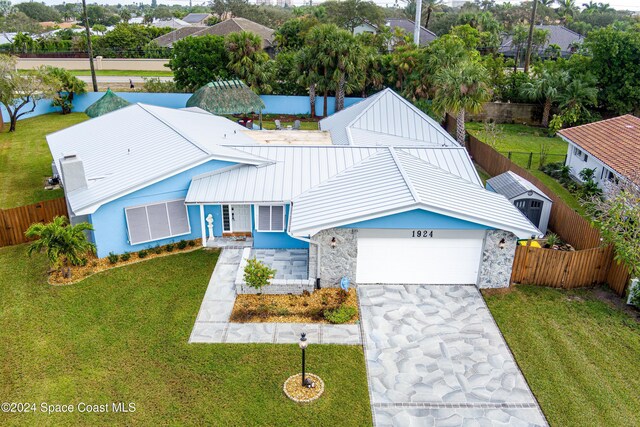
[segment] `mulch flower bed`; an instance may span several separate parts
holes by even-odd
[[[71,274],[69,277],[65,277],[61,271],[50,271],[48,283],[54,285],[69,285],[77,283],[97,273],[115,268],[169,255],[197,250],[201,248],[194,239],[194,241],[186,241],[182,244],[175,243],[146,249],[136,252],[132,252],[127,255],[119,255],[117,262],[113,263],[109,260],[109,257],[102,258],[98,258],[92,255],[87,258],[87,263],[83,266],[70,266]]]
[[[305,378],[311,380],[313,384],[313,387],[303,386],[302,383],[302,375],[300,374],[293,375],[285,381],[283,388],[285,395],[295,402],[302,403],[306,403],[311,402],[319,398],[324,393],[324,383],[322,379],[316,375],[310,373],[306,373]]]
[[[324,314],[326,310],[334,310],[341,306],[351,307],[355,308],[355,314],[347,324],[356,323],[358,319],[356,290],[352,289],[346,292],[341,289],[333,288],[324,288],[311,293],[307,292],[301,295],[255,295],[245,294],[237,296],[231,316],[230,321],[244,323],[258,322],[281,323],[331,323],[325,319]]]

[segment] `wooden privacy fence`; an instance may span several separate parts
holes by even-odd
[[[495,176],[510,170],[529,181],[547,195],[553,202],[549,220],[549,228],[555,232],[566,242],[572,245],[577,251],[564,251],[518,246],[512,272],[512,282],[559,287],[568,289],[602,283],[607,283],[611,289],[620,295],[624,293],[630,277],[628,269],[614,261],[614,254],[611,248],[601,247],[601,235],[586,219],[576,212],[534,175],[473,136],[467,133],[467,148],[472,159],[490,175]],[[446,130],[456,130],[456,118],[446,114]]]
[[[68,216],[66,203],[64,197],[56,199],[10,209],[0,209],[0,247],[24,243],[29,241],[24,234],[30,225],[37,222],[50,222],[55,216]]]

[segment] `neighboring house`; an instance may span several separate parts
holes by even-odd
[[[385,25],[390,29],[391,34],[395,34],[397,28],[399,29],[413,41],[414,27],[415,26],[414,21],[398,18],[391,18],[386,20]],[[366,22],[354,28],[354,35],[365,33],[375,34],[380,30],[377,26],[367,22]],[[420,29],[420,45],[425,46],[437,38],[437,35],[429,30],[421,26]]]
[[[211,34],[224,36],[231,33],[246,31],[254,33],[260,36],[263,41],[263,48],[268,52],[273,53],[273,40],[274,30],[244,18],[232,18],[212,26],[202,27],[197,31],[183,30],[182,32],[174,31],[153,40],[161,47],[169,47],[178,40],[191,36],[196,37]]]
[[[560,25],[536,25],[534,28],[549,31],[549,38],[547,43],[539,49],[538,54],[541,57],[545,57],[545,50],[552,44],[560,46],[560,56],[567,57],[576,52],[576,47],[584,41],[584,36]],[[506,57],[515,57],[516,53],[516,48],[514,47],[511,35],[505,35],[502,40],[501,45],[498,52],[503,54]]]
[[[204,26],[206,25],[206,21],[211,17],[212,17],[212,14],[206,13],[189,13],[189,14],[185,16],[185,17],[181,19],[191,25]]]
[[[605,184],[610,181],[614,181],[622,177],[638,181],[640,168],[640,119],[632,115],[624,115],[618,117],[565,129],[558,132],[561,138],[568,142],[568,150],[565,164],[571,168],[571,172],[574,177],[581,181],[579,174],[584,169],[595,169],[594,178],[600,187],[605,190]]]
[[[283,131],[300,140],[282,144],[268,142],[264,131],[250,131],[222,117],[196,112],[136,104],[46,136],[61,176],[72,222],[88,221],[95,227],[91,235],[100,257],[113,253],[131,252],[184,239],[199,239],[204,246],[216,246],[220,237],[246,238],[254,248],[308,249],[309,279],[319,279],[321,286],[336,286],[345,275],[357,283],[396,283],[477,284],[482,287],[508,286],[517,240],[541,234],[505,197],[485,189],[466,150],[451,141],[443,144],[438,123],[421,123],[420,127],[433,126],[431,132],[422,132],[423,146],[399,135],[418,131],[400,123],[419,118],[419,114],[406,115],[405,105],[385,92],[374,102],[354,105],[339,114],[350,115],[350,109],[364,122],[351,121],[347,134],[358,128],[390,138],[391,145],[357,144],[353,139],[336,145],[316,137],[311,144],[305,135],[328,134],[321,131]],[[397,128],[379,127],[369,118],[392,117],[398,124]],[[211,219],[213,236],[207,230]],[[329,135],[337,135],[335,126]]]
[[[176,18],[171,18],[169,19],[155,20],[149,25],[155,27],[162,28],[169,27],[174,29],[178,29],[190,26],[190,24],[180,19]]]
[[[194,34],[206,28],[205,26],[190,26],[186,27],[180,28],[163,35],[153,40],[152,43],[154,43],[161,47],[167,47],[171,48],[175,42],[185,38]]]
[[[503,195],[511,202],[544,234],[547,230],[551,209],[553,202],[544,192],[527,180],[511,171],[509,171],[491,178],[486,181],[486,189]]]

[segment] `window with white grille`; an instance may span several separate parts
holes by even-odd
[[[285,208],[281,205],[275,205],[271,206],[267,205],[257,206],[257,231],[277,232],[281,232],[285,230],[285,221],[284,216]]]
[[[183,200],[176,200],[133,207],[125,208],[125,212],[129,237],[129,242],[133,245],[188,234],[190,233],[190,226],[188,218],[187,208]]]

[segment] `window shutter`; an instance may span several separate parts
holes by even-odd
[[[168,202],[167,205],[167,209],[169,217],[169,221],[171,229],[171,233],[174,235],[189,233],[190,229],[186,205],[185,205],[183,199],[178,201]]]
[[[165,203],[152,205],[147,206],[147,210],[152,241],[168,237],[172,235],[169,225],[169,220],[167,214],[167,208]]]
[[[271,211],[271,206],[259,206],[258,211],[259,211],[258,220],[258,226],[259,230],[264,231],[271,231],[270,223]]]
[[[150,240],[149,227],[147,218],[146,207],[140,207],[136,208],[125,209],[130,239],[130,243],[133,244]]]
[[[284,210],[284,206],[272,206],[271,217],[271,231],[284,231],[284,216],[283,214]]]

